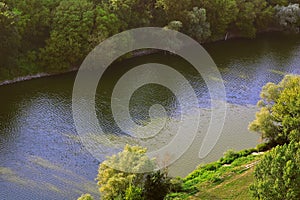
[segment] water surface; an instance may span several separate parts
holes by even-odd
[[[82,145],[75,129],[72,117],[71,98],[75,72],[64,75],[49,77],[17,83],[0,87],[0,199],[41,199],[45,200],[62,199],[75,199],[83,193],[92,193],[97,199],[98,193],[95,178],[100,161],[96,160]],[[213,151],[203,161],[198,158],[199,147],[203,138],[203,134],[208,127],[204,123],[197,138],[191,147],[183,157],[170,168],[173,175],[184,175],[190,172],[199,163],[217,160],[227,148],[236,150],[253,147],[260,141],[258,135],[247,131],[247,125],[254,117],[256,110],[255,104],[259,99],[260,89],[268,82],[278,82],[288,73],[300,74],[300,39],[299,35],[274,34],[264,34],[253,40],[240,39],[206,44],[205,47],[217,64],[224,79],[227,95],[228,109],[225,126],[220,140]],[[209,111],[209,94],[205,85],[201,79],[185,61],[169,55],[165,57],[160,54],[154,54],[124,61],[113,66],[107,72],[103,79],[104,87],[99,88],[97,108],[99,118],[104,123],[103,127],[107,132],[122,135],[122,131],[115,125],[109,110],[110,94],[114,82],[124,73],[133,67],[148,62],[157,62],[171,66],[175,68],[187,77],[195,88],[200,103],[199,107],[202,111],[202,118],[208,123],[210,118]],[[169,115],[176,117],[178,113],[177,101],[167,89],[155,85],[151,85],[136,92],[131,103],[131,113],[136,123],[141,123],[149,118],[147,114],[149,107],[154,104],[160,102],[166,107]]]

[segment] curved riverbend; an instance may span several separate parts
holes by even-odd
[[[99,194],[94,179],[97,173],[99,161],[93,158],[82,146],[76,132],[72,118],[71,99],[73,83],[76,73],[71,73],[26,81],[0,87],[1,100],[0,111],[0,199],[50,199],[75,199],[82,193],[91,193],[97,198]],[[253,40],[235,39],[229,41],[206,44],[205,47],[217,64],[224,79],[227,94],[228,112],[224,129],[220,140],[213,152],[203,160],[198,159],[199,143],[203,139],[201,134],[184,156],[172,166],[171,173],[177,175],[184,175],[190,172],[198,163],[214,161],[219,158],[224,151],[231,148],[236,150],[253,147],[260,141],[258,135],[247,131],[247,125],[254,117],[256,110],[255,104],[258,100],[261,87],[270,81],[278,83],[286,73],[300,74],[300,35],[273,34],[264,34]],[[103,100],[98,104],[99,118],[105,121],[105,129],[109,132],[121,134],[118,129],[113,123],[107,109],[108,96],[113,80],[109,75],[120,76],[127,70],[144,62],[159,62],[173,66],[190,78],[196,87],[204,122],[209,121],[209,95],[206,88],[185,62],[177,58],[163,58],[158,54],[153,54],[123,61],[116,66],[122,66],[121,70],[116,71],[113,66],[107,73],[107,85],[99,94],[99,99]],[[166,90],[164,99],[159,94],[161,89],[154,86],[147,90],[143,90],[135,94],[136,101],[132,103],[132,112],[137,116],[133,119],[139,122],[148,119],[143,113],[147,111],[147,104],[151,105],[156,101],[165,101],[165,105],[169,108],[170,115],[177,115],[171,108],[176,107],[176,102],[168,102],[167,97],[173,95]],[[149,93],[156,93],[153,102],[146,98]],[[205,131],[207,127],[203,124],[201,130]],[[163,145],[165,141],[162,141],[159,145]],[[112,135],[116,140],[118,136]],[[138,105],[146,105],[142,107]]]

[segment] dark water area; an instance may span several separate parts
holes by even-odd
[[[0,199],[28,200],[35,199],[51,200],[56,199],[75,199],[83,193],[92,193],[97,199],[99,196],[95,180],[100,161],[96,160],[82,145],[75,128],[72,113],[72,91],[76,73],[70,73],[62,75],[26,81],[0,87]],[[300,74],[300,35],[288,35],[276,33],[259,35],[257,39],[250,40],[246,39],[234,39],[229,41],[219,42],[203,45],[207,50],[216,63],[223,77],[227,95],[227,102],[233,105],[246,106],[254,106],[259,99],[261,88],[268,82],[279,82],[287,73]],[[209,93],[200,76],[196,74],[192,67],[182,59],[168,55],[154,54],[123,61],[110,68],[102,79],[103,87],[98,88],[97,99],[97,112],[99,119],[103,121],[104,129],[108,132],[123,134],[114,123],[109,109],[110,95],[115,82],[128,70],[143,63],[156,62],[171,66],[176,69],[187,78],[194,87],[201,106],[208,107],[209,103]],[[151,105],[159,102],[167,108],[168,115],[176,117],[176,111],[179,107],[176,99],[170,91],[157,85],[149,85],[149,87],[141,88],[135,93],[130,104],[131,115],[136,123],[148,120],[148,111]],[[231,143],[223,145],[230,147]],[[237,132],[233,134],[241,134]]]

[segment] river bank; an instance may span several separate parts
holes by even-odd
[[[0,81],[0,86],[11,84],[12,84],[24,81],[28,81],[34,79],[42,78],[51,76],[55,76],[64,74],[77,71],[79,69],[77,68],[72,68],[72,69],[60,72],[52,73],[47,73],[45,72],[29,75],[17,77],[13,79],[8,80]]]
[[[50,73],[44,72],[24,76],[16,77],[15,78],[6,80],[0,81],[0,86],[4,85],[13,84],[19,82],[40,78],[65,74],[65,73],[74,72],[78,70],[80,66],[71,69],[59,72]],[[215,41],[206,42],[200,44],[204,45],[208,45],[212,43],[217,43],[223,41],[228,41],[236,39],[241,39],[250,40],[255,39],[259,36],[266,33],[271,33],[269,34],[276,33],[281,33],[283,32],[279,30],[274,28],[270,28],[270,29],[260,32],[255,38],[248,38],[244,37],[239,34],[235,33],[227,33],[224,37],[223,39],[219,39]],[[145,50],[141,50],[133,52],[129,58],[137,57],[139,57],[156,53],[160,52],[158,51],[160,50],[147,49]],[[128,59],[128,57],[124,56],[126,57],[123,59]],[[118,62],[122,61],[122,59],[121,58]]]

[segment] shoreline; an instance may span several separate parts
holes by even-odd
[[[13,84],[20,82],[27,81],[35,79],[47,77],[60,75],[65,74],[72,72],[74,72],[78,70],[77,68],[73,68],[73,69],[60,72],[54,73],[49,73],[43,72],[31,75],[29,75],[17,77],[13,79],[8,80],[0,81],[0,86],[8,85]]]
[[[44,72],[38,73],[36,74],[23,76],[17,77],[13,79],[8,80],[0,81],[0,86],[2,86],[30,80],[47,77],[51,76],[55,76],[64,74],[72,72],[78,71],[78,70],[80,66],[76,67],[74,67],[71,69],[65,71],[59,72],[50,73]],[[229,41],[233,39],[248,39],[237,34],[228,32],[227,37],[215,41],[211,41],[202,43],[200,43],[201,45],[219,42],[224,41]],[[147,50],[142,50],[134,52],[130,58],[140,57],[141,56],[150,55],[154,53],[156,53],[160,50],[150,49],[145,49]],[[281,31],[274,29],[269,29],[271,30],[264,31],[257,33],[257,36],[263,33],[281,32]],[[252,39],[256,39],[258,37],[256,37]],[[127,59],[129,58],[124,58]]]

